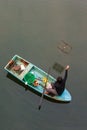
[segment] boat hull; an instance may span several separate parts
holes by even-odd
[[[46,79],[46,78],[48,74],[44,71],[36,66],[30,62],[29,62],[21,57],[17,55],[15,55],[8,63],[4,68],[8,73],[12,75],[23,83],[28,88],[30,88],[36,92],[40,94],[42,94],[44,89],[43,85],[44,86],[46,81],[43,80]],[[61,96],[54,96],[46,94],[44,94],[45,98],[46,98],[52,101],[57,102],[66,102],[66,103],[71,101],[72,99],[70,92],[66,89],[65,89]],[[48,81],[50,83],[55,82],[56,80],[55,78],[50,75],[49,74]],[[36,82],[37,80],[38,82],[38,83]]]

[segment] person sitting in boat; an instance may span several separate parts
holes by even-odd
[[[67,78],[69,66],[68,64],[65,69],[65,75],[63,79],[60,75],[55,82],[50,84],[51,83],[47,83],[46,90],[46,94],[57,95],[61,96],[60,95],[62,94],[65,89],[65,85]]]

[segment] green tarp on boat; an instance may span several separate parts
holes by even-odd
[[[24,77],[24,81],[28,84],[33,84],[35,80],[35,76],[31,73],[27,73]]]

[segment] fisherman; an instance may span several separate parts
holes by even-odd
[[[65,69],[65,75],[63,79],[60,75],[55,82],[50,84],[51,83],[47,82],[46,90],[45,94],[49,94],[54,96],[55,95],[59,95],[59,96],[64,92],[65,88],[66,80],[67,80],[68,70],[70,68],[68,64]]]

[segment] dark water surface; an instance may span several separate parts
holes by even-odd
[[[87,68],[87,11],[87,0],[0,0],[0,60],[0,81],[1,85],[0,86],[0,130],[67,130],[65,129],[72,130],[76,129],[80,130],[87,129]],[[10,79],[6,77],[6,73],[3,68],[7,63],[10,58],[15,54],[19,55],[41,68],[47,72],[50,65],[51,67],[56,62],[60,63],[65,66],[68,64],[70,65],[69,75],[66,86],[72,95],[72,101],[68,104],[64,104],[54,103],[44,100],[42,107],[40,111],[37,109],[40,99],[39,95],[36,95],[30,91],[26,91],[23,87]],[[72,50],[70,54],[65,54],[61,52],[57,49],[57,44],[62,40],[68,42],[72,46]],[[51,73],[55,78],[59,74],[52,69]]]

